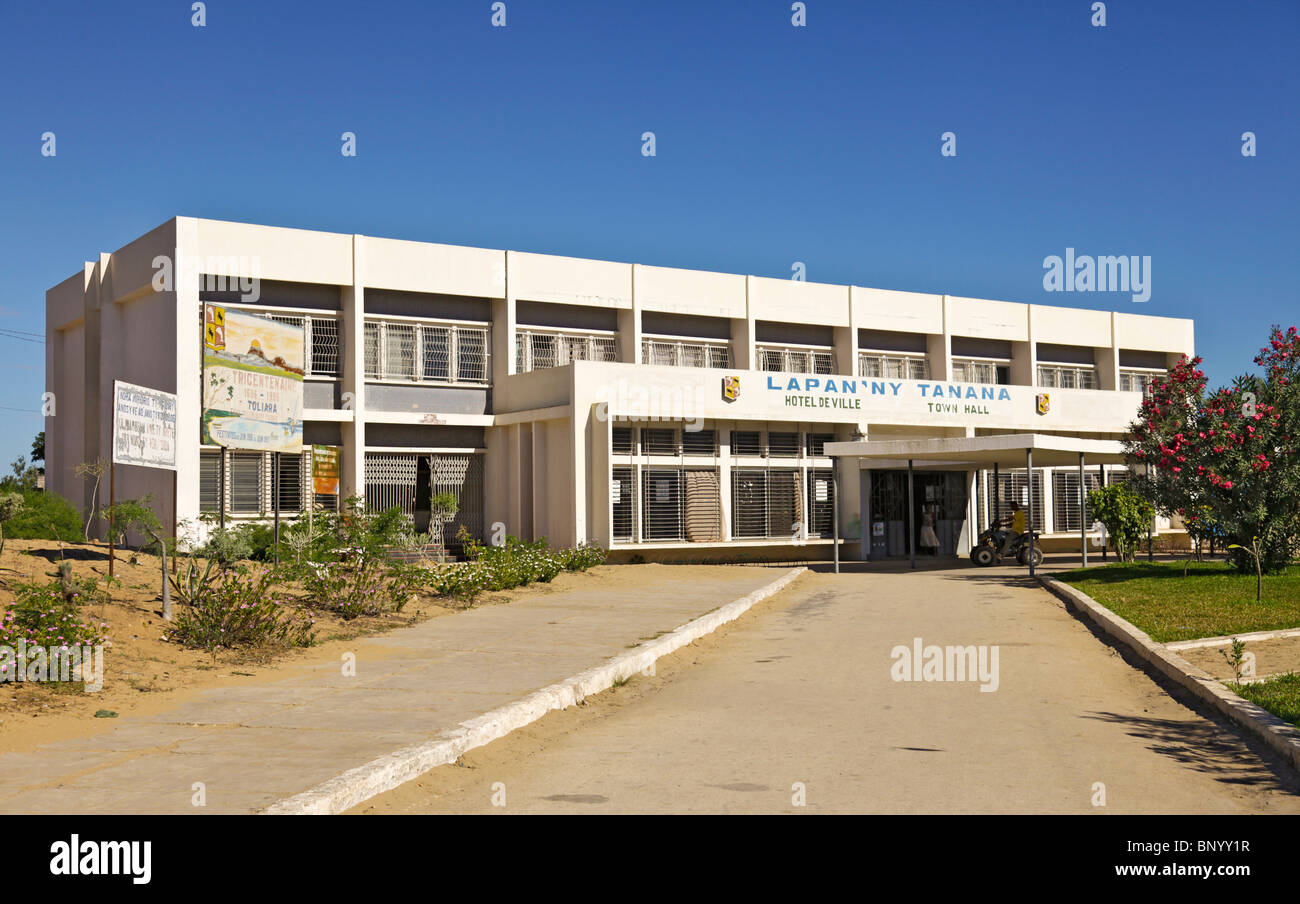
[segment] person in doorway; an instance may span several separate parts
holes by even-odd
[[[1011,509],[1010,522],[1003,539],[1001,550],[1001,555],[1007,555],[1017,538],[1023,535],[1026,530],[1026,513],[1017,500],[1011,502]]]
[[[934,507],[928,505],[922,512],[919,543],[921,547],[929,549],[931,555],[938,556],[940,543],[934,529],[935,517]]]

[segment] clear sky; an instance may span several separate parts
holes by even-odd
[[[207,27],[192,27],[190,0],[78,3],[0,1],[0,260],[5,278],[0,304],[0,465],[24,454],[42,423],[43,346],[10,332],[43,333],[44,292],[96,257],[179,215],[782,277],[800,260],[814,281],[1195,318],[1197,344],[1214,382],[1248,368],[1271,322],[1298,322],[1300,2],[1107,2],[1105,28],[1092,27],[1092,0],[807,1],[807,27],[793,27],[790,0],[587,2],[506,0],[506,28],[491,27],[492,2],[207,2]],[[1043,259],[1071,247],[1079,253],[1151,256],[1151,298],[1136,304],[1128,293],[1049,293],[1043,289]],[[342,132],[357,133],[357,157],[340,154]],[[956,133],[956,157],[940,155],[943,132]],[[56,157],[41,156],[42,132],[56,134]],[[1257,157],[1240,153],[1246,130],[1257,135]],[[641,155],[645,131],[656,133],[656,157]]]

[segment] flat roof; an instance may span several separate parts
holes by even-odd
[[[1026,450],[1033,450],[1035,467],[1078,466],[1081,452],[1087,464],[1117,464],[1125,461],[1121,441],[1029,433],[976,437],[949,437],[943,438],[837,442],[825,443],[825,454],[835,457],[869,460],[878,466],[905,466],[909,462],[928,468],[978,465],[982,466],[1025,467]]]

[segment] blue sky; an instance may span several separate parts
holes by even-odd
[[[1297,323],[1300,173],[1295,52],[1300,43],[1300,3],[1110,2],[1104,29],[1090,26],[1091,1],[807,2],[807,27],[792,27],[789,1],[576,3],[506,0],[507,27],[491,28],[491,2],[356,3],[208,2],[206,28],[191,27],[190,2],[50,3],[0,3],[0,196],[7,214],[0,223],[0,330],[43,331],[43,293],[101,251],[112,251],[175,214],[781,277],[803,260],[809,280],[1193,318],[1213,382],[1248,368],[1270,322]],[[40,422],[44,347],[0,335],[0,464],[26,453]],[[1150,255],[1153,292],[1144,305],[1121,293],[1055,294],[1042,289],[1043,259],[1070,246],[1082,254]],[[358,156],[339,154],[343,131],[357,133]],[[1258,156],[1242,157],[1241,134],[1256,132]],[[940,156],[940,135],[957,135],[957,157]],[[39,154],[44,131],[56,132],[57,157]],[[657,156],[641,156],[642,132],[656,132]]]

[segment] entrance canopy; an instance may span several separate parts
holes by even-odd
[[[1036,466],[1075,466],[1079,467],[1080,547],[1083,566],[1087,564],[1086,520],[1086,489],[1082,474],[1085,464],[1123,463],[1124,458],[1120,441],[1026,433],[983,436],[825,443],[825,454],[837,458],[858,459],[860,466],[868,461],[873,468],[906,468],[908,472],[908,495],[911,500],[913,489],[912,472],[917,467],[938,469],[1025,468],[1032,470]],[[1033,481],[1028,481],[1028,560],[1030,576],[1035,574],[1033,508]],[[909,523],[909,555],[915,568],[915,526]]]
[[[882,468],[897,467],[906,468],[911,461],[916,467],[949,469],[956,468],[1025,467],[1027,453],[1032,453],[1034,466],[1055,467],[1078,465],[1082,454],[1088,464],[1116,464],[1124,462],[1120,441],[1025,433],[972,437],[927,438],[869,441],[834,442],[825,444],[825,453],[833,457],[869,460],[872,467]]]

